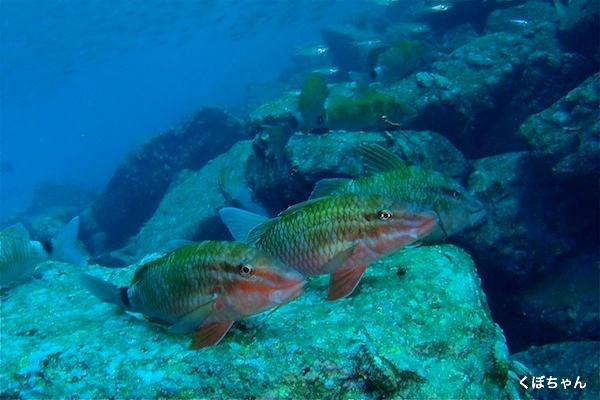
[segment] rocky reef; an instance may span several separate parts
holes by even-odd
[[[600,340],[600,288],[598,275],[600,147],[597,3],[586,1],[504,1],[448,0],[450,14],[432,10],[432,2],[387,2],[380,13],[354,15],[346,26],[325,28],[321,34],[330,54],[324,67],[339,67],[339,72],[319,81],[318,102],[292,89],[258,107],[243,120],[215,108],[204,108],[179,128],[167,131],[137,149],[121,165],[106,188],[82,216],[82,239],[95,258],[90,273],[126,285],[138,260],[151,253],[167,251],[172,240],[228,239],[229,235],[217,212],[233,201],[220,187],[223,170],[234,175],[252,200],[272,216],[309,197],[316,183],[323,178],[358,178],[371,174],[358,149],[364,144],[376,144],[396,154],[406,165],[425,167],[453,178],[484,204],[487,212],[484,221],[441,242],[404,250],[368,268],[355,294],[339,302],[322,301],[327,277],[310,277],[305,294],[263,321],[260,316],[237,324],[220,345],[198,352],[188,351],[188,338],[167,333],[165,329],[101,303],[78,287],[73,277],[75,267],[58,263],[44,264],[35,279],[14,289],[2,304],[3,340],[12,344],[13,350],[3,346],[2,398],[59,397],[157,397],[366,398],[554,398],[556,392],[533,389],[524,392],[519,380],[549,374],[574,380],[578,375],[589,384],[584,390],[564,390],[568,398],[598,397],[598,344]],[[332,103],[345,104],[340,96],[369,105],[384,99],[411,106],[415,117],[401,122],[381,110],[381,104],[355,108],[357,116],[343,130],[335,128]],[[287,83],[299,90],[316,65],[299,62],[287,72]],[[317,127],[302,126],[302,105],[318,111],[322,123]],[[403,56],[411,68],[390,73],[389,66],[399,66]],[[130,267],[109,270],[98,265]],[[32,298],[44,305],[30,306]]]

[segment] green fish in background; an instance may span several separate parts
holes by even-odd
[[[4,287],[34,272],[37,265],[48,260],[60,261],[82,266],[88,263],[76,245],[79,223],[79,217],[75,217],[61,230],[55,238],[48,242],[32,241],[27,231],[21,223],[13,225],[0,232],[0,287]]]
[[[416,40],[407,40],[392,43],[389,47],[388,45],[373,49],[367,58],[369,64],[373,66],[373,77],[386,83],[396,81],[430,64],[433,59],[433,50],[432,46],[422,41]]]
[[[482,203],[471,195],[458,183],[449,177],[431,169],[415,166],[408,166],[394,154],[379,145],[363,144],[358,149],[366,167],[373,175],[355,179],[337,178],[320,180],[316,185],[310,198],[312,199],[344,193],[349,193],[361,195],[378,195],[408,202],[424,209],[434,211],[439,217],[439,223],[435,228],[424,240],[429,241],[439,241],[462,230],[475,225],[481,221],[486,213]]]
[[[345,84],[334,85],[332,90],[328,90],[324,78],[317,74],[311,74],[304,85],[299,100],[297,117],[300,130],[304,132],[315,132],[329,130],[341,130],[350,131],[392,129],[408,125],[418,116],[415,109],[391,95],[378,92],[356,76],[354,95],[349,94]]]
[[[325,125],[328,129],[335,130],[355,131],[366,130],[393,129],[397,127],[406,126],[418,116],[415,109],[397,99],[393,96],[375,91],[365,82],[359,79],[355,79],[356,88],[354,97],[350,97],[334,92],[326,104],[326,120]]]
[[[79,283],[102,301],[115,304],[128,311],[140,313],[152,319],[171,325],[170,331],[176,333],[194,332],[191,348],[197,349],[214,345],[220,342],[235,321],[287,303],[300,295],[305,282],[303,276],[278,260],[262,251],[240,243],[217,241],[206,241],[186,245],[140,267],[135,273],[129,287],[120,287],[87,274],[78,274]]]
[[[360,281],[368,265],[405,246],[416,242],[430,233],[437,224],[437,217],[434,212],[423,211],[413,206],[383,196],[357,195],[344,194],[300,203],[289,208],[273,219],[268,220],[264,217],[234,208],[225,208],[220,211],[221,218],[236,240],[241,241],[270,253],[288,265],[305,275],[331,274],[328,293],[328,300],[340,299],[352,293]]]
[[[328,92],[327,85],[324,77],[318,73],[311,73],[307,78],[302,88],[297,107],[297,112],[296,116],[300,130],[305,133],[315,129],[323,129],[326,117],[325,107],[324,107]]]

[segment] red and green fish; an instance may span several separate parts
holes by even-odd
[[[272,254],[288,265],[305,275],[331,274],[329,285],[328,299],[333,300],[345,297],[352,293],[360,281],[368,265],[405,246],[416,242],[432,231],[438,221],[435,213],[418,209],[403,202],[380,196],[362,196],[345,194],[308,201],[292,206],[273,219],[268,220],[264,217],[234,208],[225,208],[220,211],[221,218],[238,241],[242,241]]]
[[[80,274],[78,278],[81,284],[102,301],[115,304],[128,311],[140,313],[151,319],[171,325],[170,331],[176,333],[194,332],[191,348],[196,349],[211,346],[220,342],[235,321],[287,303],[300,295],[305,282],[303,276],[280,261],[260,250],[240,243],[220,241],[205,241],[186,245],[140,267],[135,273],[129,287],[119,287],[88,274]]]
[[[325,179],[317,182],[310,199],[339,194],[372,195],[379,195],[408,202],[426,210],[433,210],[439,216],[439,223],[425,241],[438,241],[479,223],[486,214],[483,204],[458,183],[449,177],[432,169],[416,166],[408,166],[397,156],[379,145],[363,144],[358,149],[362,159],[371,175],[356,179],[339,178]]]

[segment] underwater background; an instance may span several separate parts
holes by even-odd
[[[590,0],[296,0],[158,1],[75,0],[5,1],[0,2],[0,228],[22,223],[33,243],[48,243],[72,217],[79,217],[78,248],[88,260],[85,266],[52,258],[1,291],[0,398],[574,398],[597,398],[600,391],[600,244],[599,4]],[[189,338],[96,299],[75,278],[82,271],[122,286],[129,285],[136,269],[172,249],[175,241],[234,240],[218,211],[231,205],[270,217],[309,198],[316,184],[322,194],[335,195],[323,179],[359,179],[407,165],[424,176],[403,198],[424,207],[421,195],[442,198],[464,191],[486,210],[469,213],[463,204],[447,213],[432,207],[445,225],[443,237],[426,238],[371,265],[351,296],[326,302],[327,275],[308,276],[303,294],[272,314],[238,320],[219,345],[190,351]],[[9,240],[1,236],[0,274],[17,271],[20,264],[8,261]],[[444,193],[441,174],[457,185],[459,192]],[[389,150],[396,159],[381,151],[365,156],[365,144]]]

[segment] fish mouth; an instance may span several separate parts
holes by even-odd
[[[275,304],[283,304],[288,302],[298,297],[302,293],[303,287],[306,282],[303,280],[292,283],[289,287],[287,287],[275,290],[269,295],[269,299]]]

